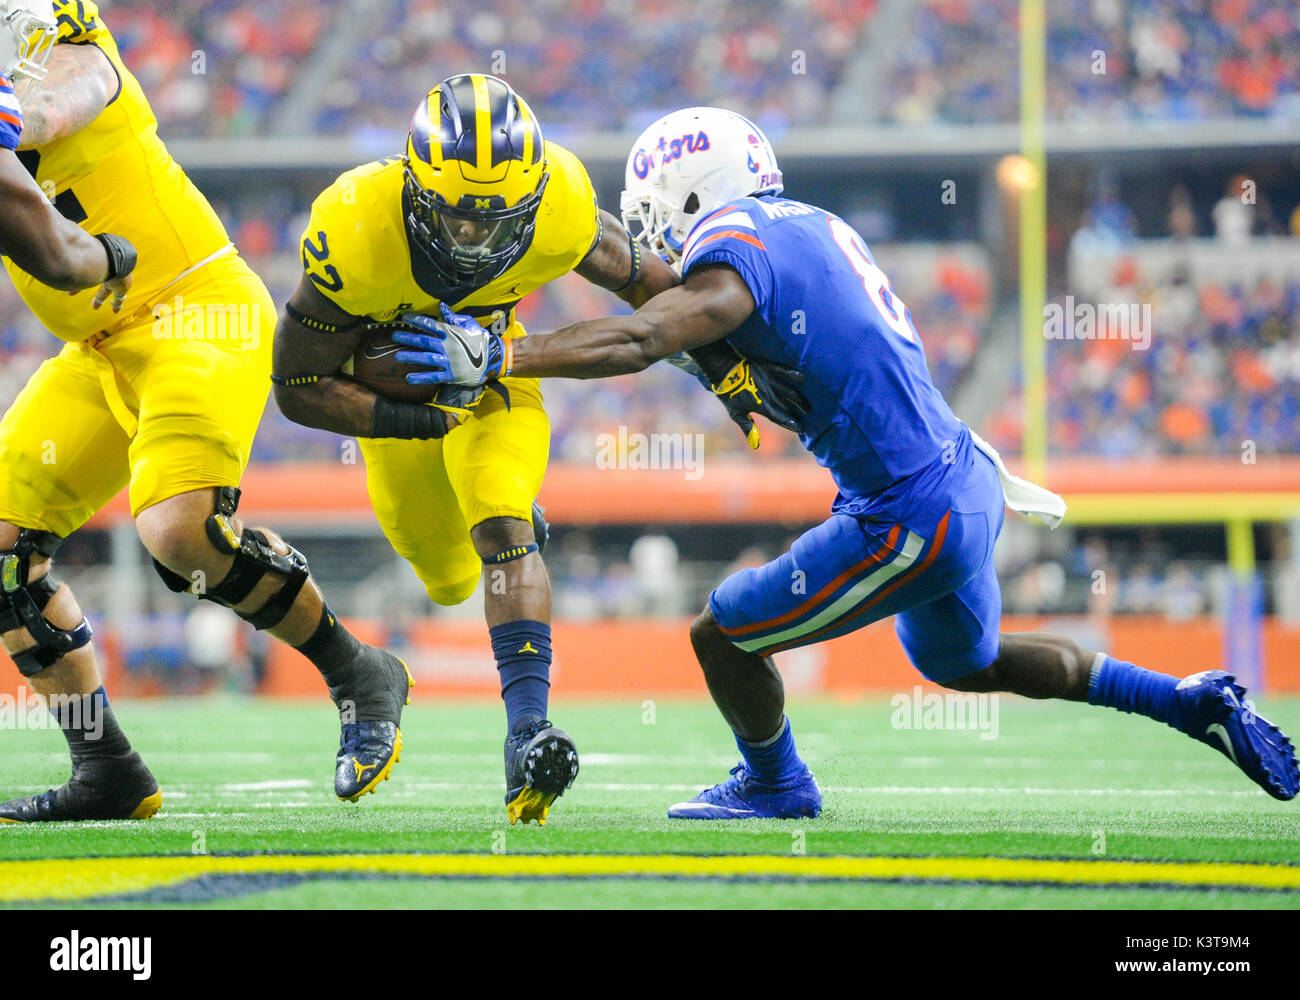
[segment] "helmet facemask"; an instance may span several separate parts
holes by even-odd
[[[39,81],[44,78],[46,64],[53,50],[58,28],[53,22],[34,11],[17,6],[0,20],[0,29],[11,36],[15,54],[10,67],[0,67],[0,74],[16,78],[21,77]],[[7,46],[0,46],[1,52]]]
[[[408,165],[405,174],[405,187],[412,206],[406,222],[414,241],[444,279],[458,284],[469,283],[482,284],[500,275],[521,257],[531,241],[549,173],[544,173],[535,191],[513,207],[495,206],[490,203],[501,199],[476,199],[473,207],[447,204],[437,193],[424,189]]]
[[[685,236],[694,225],[699,211],[699,199],[694,192],[689,194],[683,205],[673,204],[656,189],[636,191],[624,191],[621,196],[621,211],[624,227],[631,236],[652,252],[674,265],[680,262]]]

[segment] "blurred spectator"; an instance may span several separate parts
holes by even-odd
[[[1123,119],[1206,120],[1236,116],[1293,116],[1300,96],[1300,20],[1295,3],[1270,0],[1053,0],[1047,4],[1048,113],[1053,119],[1102,123]],[[924,0],[913,5],[900,45],[895,46],[885,107],[888,119],[913,124],[936,121],[962,123],[1015,121],[1018,113],[1018,49],[1016,0]]]
[[[1194,238],[1199,234],[1195,211],[1190,192],[1185,184],[1177,183],[1171,189],[1168,215],[1166,221],[1168,234],[1171,238],[1180,240]]]
[[[1226,245],[1242,245],[1250,240],[1254,224],[1254,201],[1253,194],[1254,182],[1244,175],[1237,175],[1228,182],[1224,195],[1215,205],[1212,214],[1216,238]]]

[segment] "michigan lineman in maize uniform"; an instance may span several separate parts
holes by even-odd
[[[304,278],[286,308],[275,342],[276,399],[285,414],[300,423],[358,437],[366,460],[368,487],[379,522],[393,546],[414,568],[434,603],[451,606],[467,599],[484,576],[487,625],[499,668],[509,729],[505,747],[507,809],[511,821],[545,820],[552,803],[577,776],[577,754],[571,737],[547,722],[551,652],[550,585],[540,552],[545,526],[535,505],[549,456],[549,425],[536,379],[502,379],[498,388],[452,406],[394,402],[338,375],[372,324],[393,322],[409,330],[393,339],[417,345],[421,336],[458,337],[458,331],[434,319],[451,308],[501,332],[499,351],[526,334],[514,311],[525,294],[573,270],[636,306],[678,280],[662,261],[645,259],[616,218],[600,211],[586,170],[570,151],[544,140],[539,121],[507,83],[489,75],[467,74],[448,78],[432,90],[415,112],[405,155],[370,163],[344,174],[315,201],[301,247]],[[726,401],[737,422],[748,421],[741,408],[764,413],[749,378],[734,380]],[[707,360],[720,384],[738,358],[730,350]],[[478,365],[500,364],[501,358],[480,357]]]
[[[62,215],[93,233],[109,228],[127,237],[141,253],[132,288],[116,318],[95,311],[89,290],[71,298],[5,261],[17,289],[39,320],[66,345],[37,371],[0,423],[0,584],[0,618],[5,646],[32,687],[47,699],[69,742],[74,770],[68,785],[0,804],[0,819],[12,821],[148,818],[161,806],[158,784],[122,732],[106,699],[87,622],[71,592],[47,572],[60,543],[126,486],[139,534],[167,585],[234,608],[242,617],[302,650],[319,667],[343,713],[344,732],[336,769],[336,793],[352,800],[387,776],[400,748],[400,710],[407,697],[407,674],[399,659],[357,642],[330,614],[302,556],[269,531],[245,528],[235,515],[239,484],[268,394],[274,307],[264,286],[240,258],[215,213],[157,138],[154,113],[90,0],[63,0],[53,7],[58,34],[45,79],[17,89],[26,119],[19,156]]]

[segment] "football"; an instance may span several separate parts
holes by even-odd
[[[396,361],[396,354],[405,347],[393,341],[392,335],[401,325],[393,323],[377,323],[369,326],[355,353],[342,367],[342,372],[353,380],[379,394],[396,401],[423,403],[434,403],[443,387],[432,385],[413,385],[405,381],[405,376],[414,369]]]

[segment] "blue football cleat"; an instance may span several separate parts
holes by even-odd
[[[705,820],[771,818],[781,819],[819,816],[822,804],[820,789],[811,771],[806,769],[793,780],[777,785],[763,784],[743,762],[731,769],[729,779],[701,793],[691,800],[673,805],[668,811],[668,818]]]
[[[1252,703],[1243,700],[1247,690],[1235,682],[1235,676],[1218,669],[1195,674],[1182,680],[1176,690],[1182,721],[1176,728],[1223,753],[1247,775],[1273,797],[1282,800],[1294,799],[1300,789],[1300,772],[1292,743],[1278,727],[1257,713]]]

